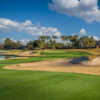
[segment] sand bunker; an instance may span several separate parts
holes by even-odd
[[[100,57],[97,57],[91,60],[92,61],[83,62],[84,65],[88,65],[92,66],[96,65],[94,66],[100,66]]]
[[[67,60],[69,59],[63,59],[53,60],[45,61],[37,62],[29,63],[19,64],[7,66],[3,67],[6,69],[15,70],[28,70],[39,71],[43,71],[58,72],[67,72],[80,73],[91,74],[100,75],[100,57],[98,57],[96,58],[91,61],[89,61],[85,59],[85,62],[84,60],[80,60],[80,62],[75,64],[74,64],[70,62],[74,60],[73,59]],[[78,57],[77,59],[79,59]]]

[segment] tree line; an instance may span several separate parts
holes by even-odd
[[[65,35],[60,37],[54,36],[39,36],[37,40],[34,40],[30,41],[26,44],[25,45],[20,42],[21,41],[16,41],[16,42],[10,39],[11,38],[6,38],[4,42],[1,47],[4,49],[27,49],[31,50],[36,49],[76,49],[95,48],[96,44],[96,42],[94,38],[92,37],[87,36],[79,37],[78,35],[66,36]]]

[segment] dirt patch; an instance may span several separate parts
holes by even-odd
[[[89,74],[100,75],[100,66],[93,66],[95,65],[91,66],[82,64],[70,64],[68,59],[60,59],[58,60],[53,60],[45,61],[37,62],[29,63],[25,64],[27,63],[12,65],[3,67],[5,68],[3,69],[18,70],[28,70],[39,71],[43,71],[58,72],[67,72],[80,73]]]

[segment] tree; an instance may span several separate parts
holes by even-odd
[[[33,43],[34,48],[39,48],[40,46],[40,40],[34,40]]]
[[[45,36],[41,36],[39,37],[40,43],[40,48],[43,49],[45,48],[45,38],[46,40]]]
[[[30,41],[28,42],[26,47],[28,48],[26,49],[33,50],[34,49],[33,44],[33,43],[34,42]]]
[[[61,38],[64,43],[64,47],[65,49],[67,45],[68,47],[67,43],[69,39],[69,37],[67,36],[61,36]]]
[[[57,41],[56,40],[58,37],[55,35],[52,36],[53,40]]]
[[[16,41],[18,42],[13,42],[13,47],[14,49],[18,49],[21,48],[22,45],[20,41]]]
[[[79,41],[78,35],[74,35],[72,36],[67,37],[69,38],[69,39],[72,44],[72,48],[77,48],[78,44],[78,39]]]
[[[42,36],[39,37],[40,45],[41,50],[42,49],[49,48],[50,44],[50,38],[51,40],[50,36],[46,35]]]
[[[54,35],[52,37],[53,39],[52,44],[52,48],[55,49],[56,49],[56,40],[58,37]]]
[[[50,49],[54,48],[53,47],[53,41],[50,37],[48,45],[49,50]]]
[[[89,42],[89,44],[90,48],[94,48],[96,44],[96,42],[94,38],[92,37],[90,37]]]
[[[4,44],[4,48],[7,49],[12,49],[13,47],[13,43],[11,39],[7,38],[6,37]]]
[[[45,36],[45,48],[49,49],[47,48],[49,48],[50,36]]]
[[[93,37],[83,36],[85,37],[81,37],[79,41],[79,47],[82,48],[94,48],[96,43]]]

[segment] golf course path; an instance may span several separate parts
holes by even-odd
[[[28,63],[18,64],[6,66],[5,65],[4,69],[15,70],[26,70],[39,71],[43,71],[58,72],[67,72],[80,73],[89,74],[100,75],[100,66],[94,66],[96,65],[91,66],[79,64],[69,64],[68,61],[70,60],[64,59],[59,59],[57,60],[52,60],[44,61],[36,62]]]

